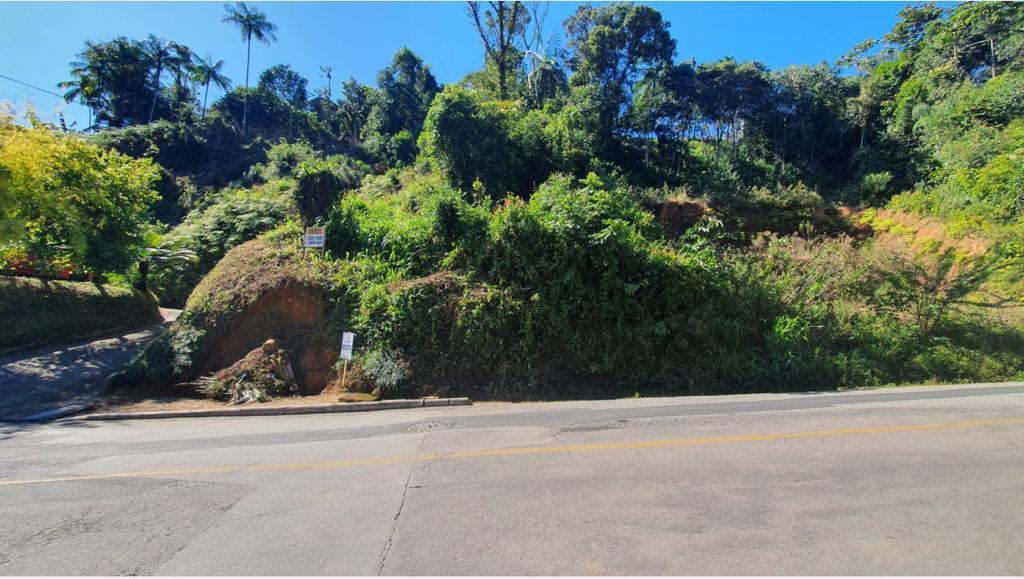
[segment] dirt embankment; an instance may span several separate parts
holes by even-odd
[[[336,353],[328,347],[318,330],[325,311],[325,304],[320,292],[301,284],[289,283],[265,292],[247,307],[231,316],[228,330],[212,341],[209,348],[197,358],[197,373],[208,374],[230,366],[269,339],[278,340],[292,358],[298,383],[304,392],[311,393],[320,392],[328,382]]]
[[[183,313],[170,329],[111,380],[112,385],[121,389],[144,389],[152,393],[162,390],[174,391],[174,384],[189,383],[231,366],[269,339],[275,339],[288,353],[301,394],[319,393],[330,383],[337,354],[325,293],[288,255],[260,240],[253,240],[230,251],[193,292]]]
[[[649,207],[657,222],[661,225],[668,236],[674,238],[683,234],[703,217],[713,215],[720,218],[728,231],[748,233],[771,232],[781,234],[790,234],[798,232],[803,223],[811,223],[818,231],[833,232],[843,232],[854,236],[858,234],[857,225],[847,218],[851,215],[851,209],[844,207],[837,208],[822,206],[790,211],[769,211],[761,209],[741,207],[726,207],[715,209],[703,201],[670,199]]]
[[[989,240],[976,236],[957,236],[952,234],[946,224],[937,217],[920,215],[892,209],[870,209],[851,211],[850,220],[870,235],[880,244],[891,249],[902,252],[917,250],[927,250],[938,253],[953,249],[965,255],[978,256],[987,252],[991,244]]]

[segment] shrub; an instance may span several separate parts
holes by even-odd
[[[433,177],[429,177],[412,183],[398,195],[345,197],[332,210],[327,223],[327,249],[334,258],[369,256],[383,260],[404,275],[424,275],[437,268],[442,261],[453,252],[467,251],[479,243],[486,229],[486,208],[466,202],[459,193]]]
[[[253,146],[245,142],[244,136],[220,115],[209,115],[205,121],[196,124],[159,120],[152,123],[119,128],[107,128],[89,137],[99,146],[112,149],[134,158],[150,158],[177,178],[188,177],[200,188],[221,187],[244,176],[251,167],[263,159],[258,146]]]
[[[251,170],[252,175],[264,182],[285,178],[293,177],[300,165],[306,162],[321,158],[323,156],[318,152],[306,141],[301,141],[290,143],[286,141],[281,141],[267,149],[266,155],[267,159],[265,163],[254,166]]]
[[[437,95],[428,111],[421,139],[421,145],[426,156],[434,162],[451,185],[465,192],[474,191],[474,183],[479,182],[483,190],[498,200],[509,193],[527,198],[540,182],[544,181],[552,169],[551,151],[543,131],[547,121],[544,113],[537,111],[526,112],[505,103],[483,102],[474,94],[453,84]]]
[[[476,211],[456,198],[442,195],[429,203],[431,236],[416,237],[423,242],[418,251],[454,242],[465,250],[464,266],[477,273],[473,278],[441,272],[391,284],[363,294],[356,324],[374,346],[399,353],[409,364],[412,383],[446,385],[465,378],[494,396],[539,397],[546,379],[585,394],[584,383],[592,385],[591,395],[602,392],[627,379],[649,384],[665,380],[671,373],[664,355],[685,331],[686,304],[701,302],[701,289],[713,291],[711,254],[700,256],[657,246],[644,235],[652,230],[651,220],[623,189],[607,188],[594,175],[579,184],[561,175],[544,183],[528,204],[510,199],[493,213],[485,236]],[[354,220],[362,227],[365,219],[357,215]]]
[[[295,171],[296,183],[295,194],[297,207],[304,222],[310,223],[321,216],[326,216],[329,209],[341,196],[343,192],[357,187],[364,175],[368,174],[368,167],[362,163],[343,156],[332,156],[325,159],[312,159],[301,162]]]
[[[890,196],[890,187],[893,177],[890,172],[881,172],[877,173],[871,173],[864,176],[861,185],[861,195],[863,199],[875,201],[886,199]]]
[[[147,159],[132,159],[120,153],[104,150],[74,135],[59,134],[38,123],[26,128],[16,125],[10,117],[0,116],[0,243],[22,246],[43,259],[66,257],[96,273],[126,271],[136,258],[141,248],[148,208],[158,198],[152,187],[159,176],[155,164]]]
[[[293,211],[293,195],[290,182],[279,181],[248,190],[226,190],[207,200],[205,205],[195,210],[180,224],[163,237],[161,247],[163,252],[187,251],[195,255],[197,259],[184,262],[153,263],[150,280],[152,289],[166,306],[183,306],[192,290],[228,250],[281,224]]]
[[[328,221],[328,254],[307,254],[302,267],[295,267],[297,223],[263,238],[281,257],[269,264],[262,256],[249,267],[237,257],[222,264],[198,292],[170,337],[153,345],[131,369],[138,376],[192,375],[217,336],[255,317],[236,318],[250,300],[248,287],[262,284],[285,264],[330,306],[316,319],[330,331],[322,337],[331,348],[342,331],[356,331],[361,348],[354,370],[389,396],[460,394],[481,398],[530,399],[624,395],[632,392],[678,394],[820,389],[907,382],[1010,378],[1024,372],[1024,334],[1009,327],[973,323],[954,298],[936,321],[918,325],[906,305],[892,305],[904,296],[947,295],[924,287],[893,286],[892,267],[882,248],[844,238],[764,236],[748,248],[728,248],[720,221],[707,217],[673,242],[661,240],[649,214],[641,209],[628,189],[591,175],[581,180],[560,174],[549,178],[528,201],[511,196],[493,208],[489,201],[470,202],[436,176],[407,170],[394,177],[403,187],[394,193],[387,177],[374,178],[336,204]]]

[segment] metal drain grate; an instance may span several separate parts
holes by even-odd
[[[455,424],[449,421],[439,420],[441,421],[431,421],[413,424],[407,427],[406,429],[411,432],[423,433],[424,432],[431,432],[449,429],[453,427]]]

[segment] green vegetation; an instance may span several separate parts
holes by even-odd
[[[125,329],[136,328],[159,321],[160,317],[156,302],[151,295],[118,287],[84,282],[51,281],[23,278],[0,277],[0,350],[68,341],[101,335]]]
[[[836,63],[771,70],[757,61],[678,61],[669,23],[651,6],[619,3],[581,6],[564,24],[564,43],[544,31],[544,4],[469,4],[467,14],[484,48],[482,68],[443,88],[422,59],[403,47],[378,74],[376,87],[345,80],[336,99],[330,85],[311,94],[307,80],[283,63],[261,72],[257,86],[230,89],[207,108],[208,85],[228,87],[212,59],[195,60],[186,47],[148,39],[88,43],[73,68],[68,97],[86,101],[96,114],[86,140],[31,128],[41,138],[111,151],[108,162],[133,176],[131,192],[155,187],[160,201],[141,195],[131,209],[131,234],[111,238],[129,257],[93,268],[124,273],[133,258],[150,262],[150,285],[165,303],[188,304],[180,321],[115,380],[121,385],[186,383],[227,367],[272,336],[289,351],[300,385],[313,390],[331,384],[337,337],[348,329],[360,336],[352,387],[379,390],[385,396],[437,393],[520,399],[627,395],[631,393],[712,393],[816,389],[912,382],[985,381],[1024,378],[1024,31],[1024,6],[1017,4],[910,5],[883,39],[865,41]],[[265,14],[239,3],[227,16],[248,42],[275,39]],[[303,225],[327,226],[327,251],[302,252],[298,244]],[[30,222],[5,208],[23,199],[0,191],[6,231]],[[5,239],[10,248],[25,250],[29,237]]]
[[[132,264],[142,244],[147,207],[157,198],[152,186],[158,174],[151,160],[137,160],[87,143],[77,137],[59,135],[33,121],[30,127],[17,126],[9,116],[0,116],[0,250],[13,245],[45,260],[66,259],[95,272],[123,272]]]
[[[294,209],[293,186],[290,182],[278,180],[252,189],[224,190],[208,198],[191,212],[185,220],[161,238],[160,248],[169,252],[188,252],[195,259],[173,260],[152,267],[152,287],[165,305],[182,307],[192,290],[229,249],[283,223]]]
[[[310,355],[293,357],[296,376],[300,384],[323,386],[336,351],[329,318],[324,316],[323,290],[314,282],[306,269],[297,266],[298,248],[274,250],[283,235],[295,236],[296,227],[287,226],[271,235],[267,242],[254,240],[236,247],[205,277],[192,294],[181,317],[123,371],[113,376],[110,381],[113,386],[135,386],[141,384],[169,385],[194,379],[228,367],[272,336],[282,341],[293,351]],[[254,342],[252,336],[263,336]]]
[[[532,399],[624,395],[631,393],[712,393],[834,388],[906,382],[993,380],[1024,376],[1024,333],[955,307],[982,284],[984,263],[952,258],[914,260],[879,244],[859,245],[848,239],[765,236],[746,247],[729,249],[719,243],[726,234],[717,221],[705,219],[678,240],[663,239],[656,224],[625,188],[607,185],[594,175],[582,180],[554,175],[526,202],[511,197],[500,203],[470,202],[435,176],[404,172],[399,192],[382,194],[375,179],[345,196],[328,221],[330,255],[299,257],[293,226],[276,232],[264,242],[278,266],[246,265],[246,254],[226,258],[188,305],[197,317],[186,318],[169,334],[177,339],[216,335],[256,314],[251,306],[282,286],[264,287],[270,272],[287,263],[291,282],[316,291],[326,305],[319,347],[331,348],[330,337],[354,328],[363,344],[356,363],[384,396],[461,393],[484,398]],[[160,359],[191,367],[211,350],[188,342]],[[142,356],[152,376],[196,377],[187,370],[168,368]],[[275,332],[251,336],[252,347]]]

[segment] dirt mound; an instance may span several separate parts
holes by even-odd
[[[325,304],[321,293],[299,283],[288,283],[262,294],[245,308],[236,312],[230,320],[230,327],[210,345],[197,366],[199,373],[208,373],[226,368],[262,345],[267,339],[276,338],[288,345],[292,355],[296,379],[306,393],[320,392],[327,383],[335,357],[333,349],[326,344],[318,326],[325,312]]]
[[[667,234],[673,237],[678,237],[695,224],[702,217],[709,213],[706,205],[693,201],[674,201],[670,200],[652,208],[657,221],[663,226]]]
[[[268,339],[259,347],[254,349],[241,359],[202,382],[205,393],[215,399],[228,399],[231,403],[262,402],[277,396],[297,393],[296,377],[287,352],[276,339]]]
[[[937,253],[952,249],[964,254],[974,256],[981,255],[987,252],[991,243],[983,238],[969,235],[957,236],[951,233],[947,224],[940,219],[933,216],[920,215],[893,209],[858,211],[850,217],[862,228],[868,229],[881,245],[900,252],[911,252],[915,250],[927,249]]]
[[[239,246],[229,252],[197,287],[189,298],[186,309],[170,329],[127,366],[124,372],[112,378],[111,385],[118,387],[163,386],[192,381],[231,366],[272,337],[286,344],[300,393],[319,393],[332,378],[332,367],[337,357],[336,344],[340,339],[330,326],[325,290],[288,253],[261,240],[255,240]]]
[[[667,235],[673,238],[681,236],[704,216],[714,215],[721,219],[727,230],[736,232],[753,233],[770,232],[782,234],[793,234],[800,230],[801,225],[806,222],[813,224],[819,231],[855,233],[848,219],[850,211],[844,209],[822,206],[809,207],[799,211],[784,211],[772,212],[757,208],[725,206],[713,209],[703,202],[688,200],[668,200],[650,208],[656,219],[662,226]]]

